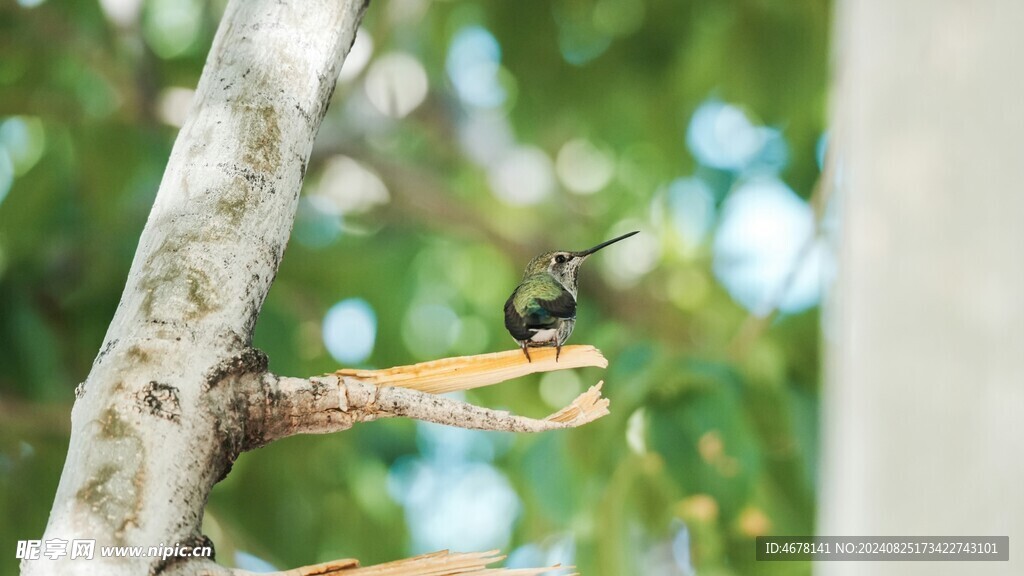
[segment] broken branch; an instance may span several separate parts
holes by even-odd
[[[590,346],[567,346],[556,362],[554,349],[539,349],[531,363],[518,350],[489,354],[451,358],[382,370],[340,370],[333,374],[305,379],[282,377],[268,373],[263,375],[259,389],[249,398],[250,424],[244,444],[245,450],[258,447],[277,439],[297,434],[338,432],[350,428],[354,423],[399,416],[469,429],[522,432],[535,432],[581,426],[609,413],[609,400],[601,396],[602,381],[590,388],[565,407],[544,419],[536,419],[485,408],[437,394],[485,386],[531,373],[587,366],[607,367],[607,362],[598,350]]]
[[[555,348],[531,348],[531,362],[519,349],[502,352],[449,358],[380,370],[341,369],[334,373],[339,376],[352,378],[382,386],[394,386],[437,394],[486,386],[534,373],[584,367],[607,368],[607,361],[598,349],[588,345],[572,345],[563,347],[557,361]]]
[[[470,429],[518,432],[536,432],[581,426],[608,414],[609,400],[600,394],[603,381],[593,386],[564,408],[544,419],[536,419],[481,407],[462,401],[419,391],[389,386],[382,387],[352,379],[331,375],[307,379],[280,377],[268,373],[263,380],[262,397],[251,402],[250,422],[254,424],[245,444],[246,450],[259,447],[277,439],[299,434],[331,433],[350,429],[354,423],[401,416],[441,424]]]

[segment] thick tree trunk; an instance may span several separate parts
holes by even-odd
[[[232,0],[227,8],[200,81],[190,115],[178,136],[154,205],[138,247],[122,299],[89,376],[77,391],[69,451],[44,538],[96,540],[96,559],[44,558],[23,563],[23,574],[104,575],[161,573],[169,564],[159,558],[99,558],[100,545],[200,544],[203,508],[212,485],[224,476],[244,443],[245,425],[234,388],[266,370],[263,356],[249,348],[253,326],[276,271],[290,233],[305,166],[344,57],[352,43],[367,0]]]
[[[122,299],[87,380],[76,391],[70,447],[43,542],[64,541],[65,555],[24,560],[22,575],[228,575],[241,573],[200,557],[148,555],[151,547],[191,548],[212,546],[199,530],[211,486],[225,476],[239,453],[290,435],[342,431],[361,421],[402,416],[469,428],[532,432],[580,426],[609,413],[599,382],[561,410],[542,420],[486,409],[434,394],[491,384],[534,372],[607,364],[600,352],[589,346],[566,346],[558,362],[552,349],[537,352],[528,364],[519,350],[438,361],[380,371],[347,371],[311,378],[287,378],[268,373],[266,357],[250,346],[253,326],[277,269],[290,233],[307,160],[343,60],[352,43],[367,0],[232,0],[223,18],[198,87],[193,108],[178,137],[152,211],[141,238]],[[502,559],[493,552],[463,554],[442,552],[355,571],[353,560],[340,560],[280,574],[417,574],[479,576],[498,572],[485,566]],[[142,555],[117,557],[102,553],[108,547],[141,547]],[[75,541],[93,542],[92,559],[73,558],[80,550]],[[522,576],[544,573],[548,568],[515,570]]]
[[[841,1],[838,16],[838,74],[836,116],[844,214],[840,255],[841,273],[826,327],[828,382],[823,415],[825,460],[819,532],[826,535],[1010,535],[1010,563],[917,562],[871,563],[871,574],[1020,574],[1024,561],[1020,540],[1024,535],[1024,427],[1024,260],[1024,193],[1024,113],[1020,67],[1024,3],[917,0],[896,1]],[[864,573],[867,568],[860,562],[821,562],[816,573],[832,576]]]

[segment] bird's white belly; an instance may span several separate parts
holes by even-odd
[[[545,329],[543,330],[538,330],[534,332],[530,339],[531,342],[549,342],[555,340],[557,337],[558,329]]]

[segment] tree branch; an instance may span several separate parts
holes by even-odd
[[[334,374],[304,379],[265,374],[247,402],[249,409],[247,433],[242,449],[252,449],[290,435],[331,433],[350,429],[354,423],[401,416],[468,429],[520,432],[536,432],[580,426],[608,414],[609,401],[601,396],[602,382],[592,387],[563,409],[543,419],[534,419],[485,408],[435,394],[489,385],[531,373],[573,368],[581,366],[605,366],[607,362],[597,349],[589,346],[572,346],[564,348],[558,363],[554,361],[554,350],[536,349],[533,362],[527,362],[520,350],[447,359],[377,371],[341,370]]]

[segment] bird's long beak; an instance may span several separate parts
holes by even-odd
[[[639,231],[633,231],[607,241],[601,243],[589,249],[577,252],[574,253],[574,256],[580,258],[584,258],[605,247],[639,233]]]

